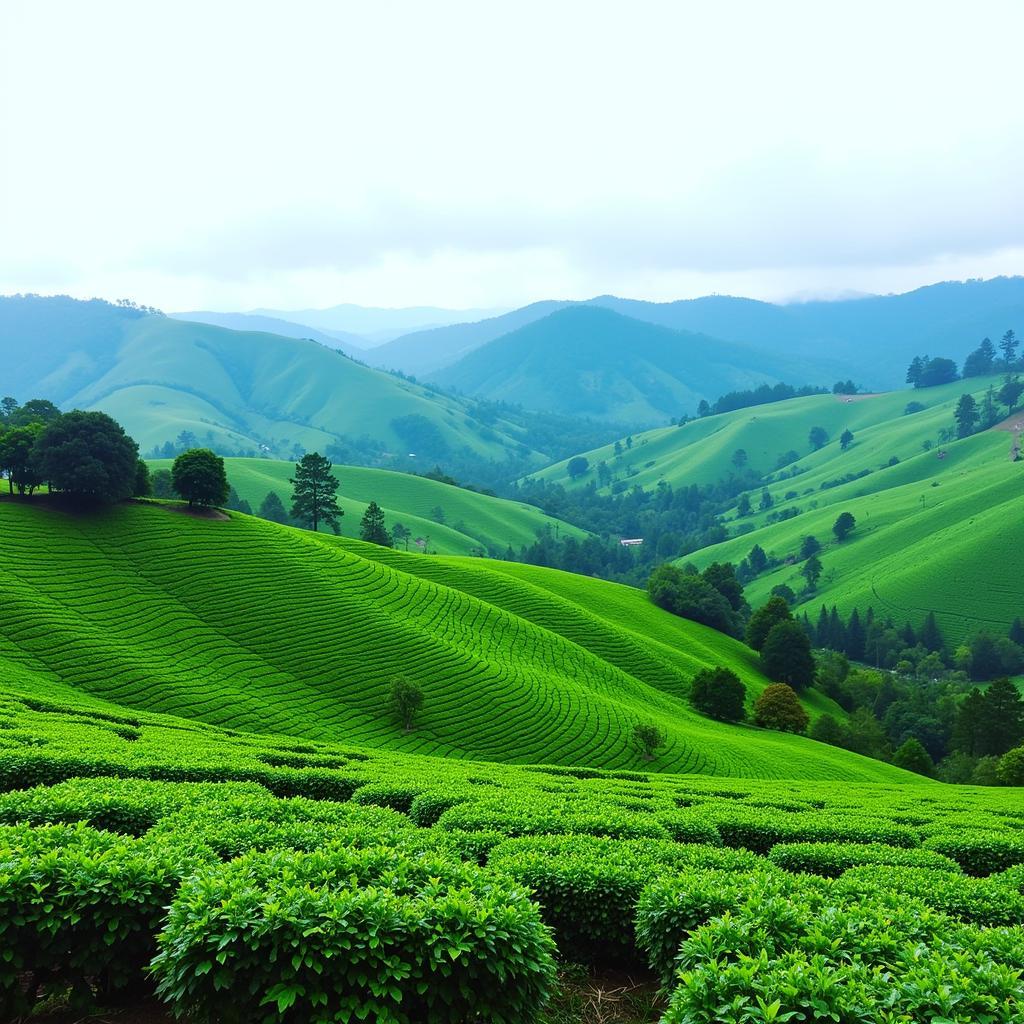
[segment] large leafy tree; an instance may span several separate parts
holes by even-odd
[[[193,448],[177,456],[172,467],[172,478],[174,490],[191,505],[224,506],[229,498],[229,487],[223,459],[209,449]]]
[[[649,577],[648,589],[652,602],[677,615],[702,623],[720,631],[735,636],[740,636],[743,622],[726,597],[710,582],[698,575],[685,573],[668,562],[657,568]]]
[[[782,597],[774,596],[753,614],[748,622],[745,634],[745,642],[753,649],[760,652],[768,635],[774,626],[781,622],[791,620],[792,616],[788,604]]]
[[[704,669],[697,673],[691,684],[690,700],[694,708],[703,714],[718,720],[727,721],[741,721],[745,715],[744,705],[746,693],[744,685],[738,676],[731,670],[720,665],[712,669]]]
[[[371,501],[365,511],[360,524],[360,536],[362,540],[386,547],[393,547],[393,542],[391,536],[386,529],[384,512],[375,501]]]
[[[796,690],[803,690],[813,684],[816,668],[809,637],[800,624],[793,620],[785,620],[774,625],[765,638],[760,652],[762,668],[766,675],[777,682],[787,684]]]
[[[809,720],[809,716],[800,703],[796,693],[790,686],[781,683],[768,686],[757,699],[754,710],[756,723],[766,728],[787,732],[802,733],[806,730]]]
[[[842,542],[856,526],[856,521],[854,516],[847,511],[843,511],[837,518],[833,526],[833,532],[838,541]]]
[[[297,464],[295,477],[290,479],[293,489],[291,513],[293,518],[308,525],[312,530],[317,531],[321,522],[328,524],[336,535],[339,531],[339,519],[344,514],[338,505],[336,496],[339,482],[332,472],[332,463],[317,452],[305,454]]]
[[[45,426],[36,441],[33,456],[36,474],[53,489],[70,495],[109,501],[119,501],[131,496],[135,491],[138,473],[138,446],[125,432],[119,423],[104,413],[75,410],[59,417]]]
[[[30,494],[43,482],[36,469],[36,463],[33,456],[37,439],[44,429],[41,423],[12,428],[0,433],[0,470],[7,475],[9,489],[12,493],[16,488],[19,494]]]

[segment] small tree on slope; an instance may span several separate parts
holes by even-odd
[[[416,715],[423,705],[424,697],[422,690],[417,684],[402,676],[397,676],[392,679],[390,687],[390,704],[393,712],[399,720],[406,732],[413,731]]]
[[[785,684],[774,684],[764,690],[755,703],[755,720],[757,724],[767,728],[785,732],[802,733],[806,730],[810,718],[801,705],[795,691]]]
[[[191,505],[223,506],[228,500],[229,488],[223,459],[209,449],[191,449],[177,456],[172,467],[172,478],[174,490]]]
[[[336,497],[338,482],[332,472],[332,463],[318,453],[308,453],[296,464],[296,476],[289,481],[293,486],[293,493],[291,513],[292,517],[306,524],[316,532],[321,521],[329,525],[336,535],[339,531],[338,521],[344,513],[338,506]]]
[[[385,519],[384,512],[375,501],[371,501],[365,511],[360,524],[360,536],[362,540],[382,546],[392,547],[392,539],[385,526]]]
[[[646,723],[637,723],[633,729],[633,738],[645,761],[652,761],[656,750],[665,743],[665,733],[655,725]]]

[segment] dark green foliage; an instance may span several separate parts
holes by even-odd
[[[979,346],[965,358],[962,376],[966,378],[990,375],[994,371],[995,348],[990,339],[986,337],[982,341]]]
[[[768,567],[768,558],[764,550],[759,544],[755,544],[751,549],[747,557],[748,564],[755,575],[762,573]]]
[[[713,669],[702,670],[694,678],[691,684],[690,701],[696,710],[715,719],[725,721],[741,721],[745,716],[744,704],[746,693],[744,685],[738,676],[730,669],[719,666]]]
[[[632,734],[635,745],[645,760],[649,761],[653,759],[656,752],[666,741],[665,733],[657,726],[649,723],[637,723],[633,728]]]
[[[768,632],[763,642],[760,653],[762,669],[769,678],[801,691],[812,685],[815,675],[815,665],[809,638],[800,624],[789,618],[775,624]]]
[[[209,449],[194,448],[186,451],[176,457],[171,470],[173,486],[178,495],[187,500],[189,505],[224,506],[229,496],[229,488],[223,459]]]
[[[856,525],[855,517],[847,511],[843,511],[837,518],[833,526],[832,531],[838,541],[841,542],[853,531]]]
[[[152,483],[147,463],[143,459],[137,460],[135,481],[133,489],[133,497],[146,497],[152,495]]]
[[[35,474],[52,488],[70,495],[112,502],[123,500],[134,493],[138,471],[138,447],[115,420],[103,413],[76,411],[59,416],[45,426],[35,441],[32,457]]]
[[[846,451],[852,444],[854,439],[854,435],[852,431],[847,428],[845,428],[840,437],[840,447],[842,451]]]
[[[984,755],[1002,755],[1019,744],[1024,737],[1024,699],[1009,678],[1001,677],[992,682],[984,694],[984,702],[981,708],[981,718],[979,729],[982,739],[978,753]]]
[[[672,613],[712,627],[733,636],[738,635],[741,628],[740,620],[729,601],[714,586],[701,576],[685,573],[670,563],[665,563],[654,570],[648,581],[648,591],[653,602]]]
[[[1009,750],[1000,758],[996,771],[997,778],[1002,785],[1024,787],[1024,746]]]
[[[711,564],[701,573],[701,577],[715,588],[729,603],[734,612],[742,612],[746,606],[742,584],[737,578],[734,566],[730,563],[720,563],[716,562]]]
[[[587,458],[583,456],[575,456],[568,461],[567,466],[567,471],[570,478],[575,480],[584,475],[589,471],[589,462]]]
[[[799,556],[802,559],[806,559],[818,553],[821,549],[821,545],[815,536],[808,535],[803,538],[801,545]]]
[[[800,704],[795,692],[790,686],[781,683],[768,686],[757,699],[754,710],[755,722],[762,727],[785,732],[803,733],[807,728],[809,717]]]
[[[296,476],[289,481],[293,486],[292,506],[290,513],[293,518],[307,525],[315,532],[321,521],[327,523],[336,535],[339,531],[338,519],[345,513],[338,506],[336,496],[339,482],[332,472],[332,463],[318,453],[311,453],[304,456],[296,465]]]
[[[284,525],[288,524],[290,520],[283,503],[276,492],[271,491],[267,493],[260,505],[257,515],[261,518]]]
[[[979,415],[976,402],[972,395],[963,393],[954,412],[957,428],[957,438],[965,438],[974,433],[979,420]]]
[[[393,542],[391,536],[386,529],[384,512],[375,501],[371,501],[365,511],[360,523],[360,536],[362,540],[386,547],[393,547]]]
[[[812,450],[818,450],[825,446],[829,440],[829,436],[826,430],[820,426],[815,426],[810,429],[808,440]]]
[[[32,494],[44,481],[38,470],[38,465],[34,457],[36,442],[44,428],[39,422],[23,426],[14,427],[0,433],[0,471],[7,475],[9,492],[17,489],[19,494]]]
[[[231,510],[240,512],[247,515],[252,515],[252,511],[251,506],[247,500],[241,498],[233,486],[229,486],[229,491],[227,500],[224,507]]]
[[[792,614],[788,604],[783,597],[774,596],[753,614],[748,622],[745,634],[745,643],[757,652],[761,650],[769,633],[774,626],[781,622],[792,620]]]
[[[424,695],[421,687],[413,681],[403,676],[397,676],[390,682],[389,699],[392,712],[407,733],[414,728],[416,716],[424,704]]]
[[[924,776],[933,776],[935,769],[934,764],[926,749],[915,737],[910,737],[896,750],[893,756],[893,763],[897,766]]]
[[[771,597],[778,597],[785,601],[790,607],[796,602],[797,596],[793,590],[787,584],[778,584],[772,587],[770,594]]]
[[[338,848],[312,853],[283,851],[248,855],[223,866],[212,867],[185,882],[171,906],[153,967],[159,993],[178,1011],[212,1024],[273,1024],[287,1012],[289,1020],[370,1019],[388,1024],[416,1024],[426,1020],[456,1024],[479,1018],[511,1024],[533,1019],[545,1001],[554,977],[553,946],[534,905],[516,888],[505,886],[471,866],[433,855],[404,854],[384,847],[361,850]],[[217,961],[216,972],[205,966]]]
[[[175,497],[172,477],[170,471],[166,469],[161,469],[151,474],[151,493],[153,497],[160,499],[170,499]]]
[[[808,735],[814,740],[836,746],[843,746],[846,738],[846,732],[833,716],[826,713],[818,717],[811,726]]]
[[[914,357],[906,374],[906,383],[912,384],[916,388],[925,388],[950,383],[958,379],[956,363],[949,359],[941,357],[932,358],[926,355]]]
[[[811,554],[807,559],[800,571],[806,582],[808,591],[814,591],[823,570],[823,566],[820,560],[816,554]]]

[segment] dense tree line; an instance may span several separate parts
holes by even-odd
[[[828,389],[816,386],[806,385],[798,387],[781,382],[774,385],[764,384],[749,390],[729,392],[721,396],[712,404],[703,399],[699,404],[697,414],[700,418],[751,407],[778,402],[798,397],[804,397],[828,393]],[[837,382],[833,393],[855,393],[856,387],[852,381]],[[835,390],[840,389],[852,388],[853,392]],[[685,423],[685,417],[679,424]]]
[[[35,398],[21,406],[10,396],[0,401],[0,473],[7,477],[9,492],[27,496],[44,487],[52,494],[61,494],[73,499],[113,502],[148,492],[148,471],[138,456],[138,446],[115,420],[103,413],[74,410],[62,414],[50,401]]]

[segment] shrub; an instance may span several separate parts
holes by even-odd
[[[414,784],[397,782],[367,783],[356,790],[350,799],[355,803],[361,805],[372,805],[389,808],[402,813],[407,813],[416,799],[423,792],[422,787]]]
[[[956,861],[968,875],[985,876],[1024,862],[1024,837],[979,830],[970,832],[960,831],[940,832],[929,837],[923,843],[925,848],[942,854]]]
[[[785,843],[774,846],[768,854],[768,860],[789,872],[809,873],[829,877],[837,877],[849,868],[861,865],[878,864],[892,866],[918,867],[959,874],[961,869],[954,860],[926,849],[894,847],[880,844],[836,843]]]
[[[546,999],[554,976],[553,945],[535,907],[520,890],[489,877],[476,867],[430,854],[411,856],[383,847],[364,850],[257,854],[200,872],[185,882],[171,906],[152,966],[159,993],[179,1013],[222,1024],[291,1021],[370,1019],[388,1024],[490,1020],[510,1023],[534,1019]]]
[[[192,872],[205,855],[177,844],[149,842],[97,831],[81,824],[40,827],[19,826],[0,828],[0,1006],[7,1021],[29,1011],[35,996],[63,993],[70,985],[75,1003],[89,1001],[95,991],[110,994],[141,981],[143,968],[155,950],[154,936],[183,875]]]
[[[741,721],[745,715],[744,705],[746,694],[745,687],[736,673],[726,667],[718,666],[713,669],[704,669],[697,673],[691,684],[690,700],[696,710],[715,719],[725,721]]]
[[[763,727],[788,732],[800,733],[804,732],[809,721],[809,716],[800,703],[795,691],[788,685],[780,683],[767,686],[755,703],[754,714],[756,723]]]

